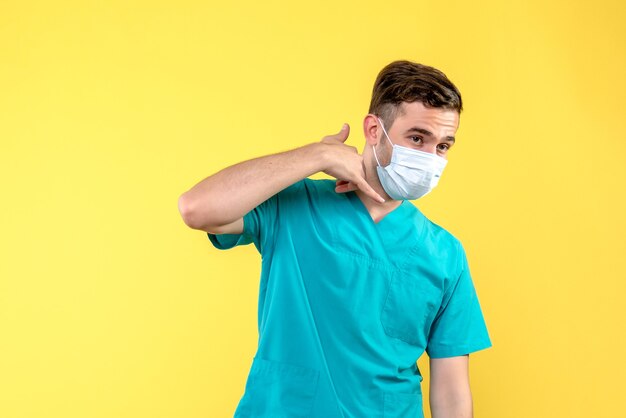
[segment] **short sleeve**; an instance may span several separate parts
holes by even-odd
[[[218,249],[225,250],[236,246],[254,243],[259,252],[263,252],[268,246],[270,238],[273,234],[276,217],[278,195],[275,195],[270,198],[256,207],[245,215],[243,219],[244,226],[241,234],[217,234],[207,233],[207,235],[213,245]]]
[[[302,185],[302,180],[288,187],[260,204],[243,217],[243,230],[241,234],[215,234],[207,233],[208,237],[213,245],[218,249],[225,250],[236,246],[254,243],[259,253],[264,254],[271,250],[277,225],[279,222],[278,213],[280,204],[284,205],[291,200],[286,197],[290,197],[300,189]]]
[[[458,356],[488,348],[492,346],[480,305],[471,277],[465,252],[460,245],[461,271],[455,284],[452,285],[450,294],[444,296],[444,300],[433,322],[429,335],[426,351],[430,358],[440,358]]]

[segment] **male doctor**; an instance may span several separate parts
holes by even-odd
[[[428,219],[410,202],[429,193],[437,184],[447,164],[448,155],[455,142],[462,105],[460,92],[442,72],[432,67],[408,61],[394,61],[381,70],[375,82],[369,110],[363,121],[365,144],[360,155],[355,148],[345,144],[350,128],[345,124],[339,133],[295,149],[246,161],[224,169],[203,180],[180,196],[178,204],[183,220],[190,228],[205,231],[214,247],[221,249],[253,243],[262,257],[258,313],[258,346],[235,417],[387,418],[423,417],[421,383],[422,377],[416,362],[425,351],[430,359],[430,405],[433,418],[473,417],[468,365],[470,353],[492,346],[472,280],[464,250],[458,239]],[[338,180],[312,180],[307,177],[321,171]]]

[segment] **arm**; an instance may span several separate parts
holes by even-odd
[[[469,380],[469,355],[455,357],[430,359],[430,374],[431,378],[429,399],[432,417],[435,418],[473,418],[473,408]]]
[[[365,180],[362,157],[358,154],[355,148],[344,144],[349,134],[349,128],[346,124],[338,134],[325,137],[322,141],[280,153],[257,158],[239,163],[224,169],[206,178],[179,197],[178,206],[184,221],[189,227],[212,233],[241,233],[243,229],[243,216],[265,200],[292,184],[315,173],[322,171],[334,177],[347,180],[357,184],[367,195],[379,201],[384,201],[369,185]]]

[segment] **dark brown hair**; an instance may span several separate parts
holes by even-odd
[[[418,101],[429,107],[457,110],[460,114],[462,110],[462,101],[460,92],[444,73],[433,67],[400,59],[391,63],[384,67],[377,76],[373,89],[369,112],[381,117],[387,129],[390,129],[399,111],[401,102],[413,102]]]

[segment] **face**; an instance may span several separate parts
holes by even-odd
[[[385,125],[387,132],[392,143],[398,145],[434,154],[447,159],[448,153],[455,141],[455,134],[459,125],[459,113],[455,110],[425,107],[420,101],[410,103],[402,103],[396,118],[390,127]],[[374,115],[368,115],[364,122],[368,144],[375,147],[382,166],[388,165],[391,157],[392,146],[386,138],[378,120]]]

